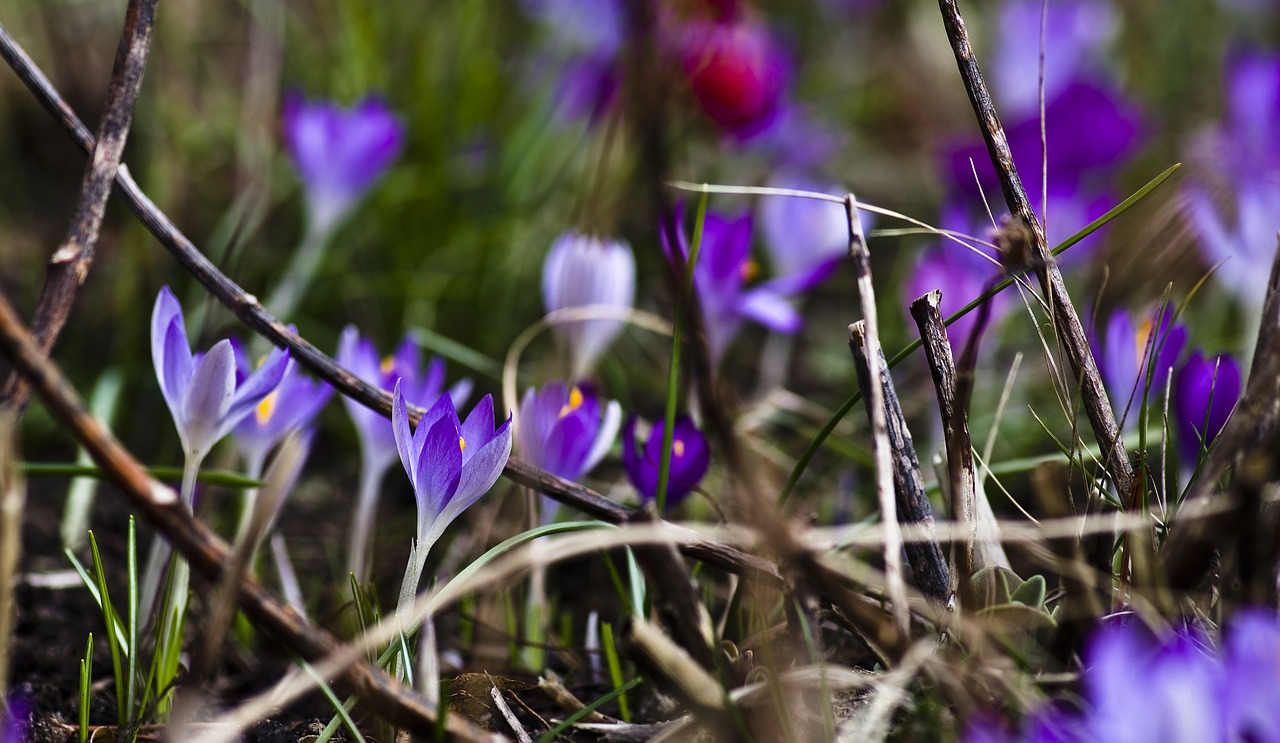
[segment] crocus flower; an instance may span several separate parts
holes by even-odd
[[[596,307],[599,311],[615,313],[632,309],[635,291],[635,262],[630,246],[622,240],[604,240],[570,231],[563,234],[554,242],[544,264],[542,280],[544,305],[548,313],[567,309]],[[568,352],[572,378],[584,378],[623,327],[622,321],[617,319],[589,319],[559,322],[552,326],[553,332]]]
[[[561,382],[552,382],[539,391],[529,388],[521,401],[517,426],[517,437],[522,457],[529,462],[562,478],[576,480],[591,470],[608,451],[616,437],[621,423],[621,407],[615,400],[603,405],[590,388],[579,386],[568,388]]]
[[[1193,352],[1177,375],[1174,401],[1179,430],[1179,445],[1185,462],[1195,463],[1202,448],[1208,448],[1226,423],[1240,395],[1241,389],[1241,374],[1238,364],[1229,355],[1221,355],[1211,362],[1198,350]]]
[[[285,143],[303,182],[313,231],[327,234],[349,211],[363,195],[389,168],[398,157],[405,139],[405,128],[383,100],[370,96],[348,109],[327,101],[310,102],[292,93],[284,101],[282,120]]]
[[[998,24],[996,42],[990,59],[989,74],[995,99],[1002,113],[1019,119],[1038,110],[1040,91],[1042,11],[1045,5],[1042,0],[1011,0],[1002,4],[997,12]],[[1054,100],[1072,80],[1093,72],[1090,68],[1099,59],[1104,57],[1105,48],[1118,31],[1118,17],[1111,4],[1098,0],[1051,0],[1047,5],[1043,82],[1046,100]]]
[[[699,20],[690,23],[683,35],[682,61],[692,89],[706,114],[724,130],[744,140],[761,133],[776,121],[782,103],[789,74],[787,61],[765,24],[742,13],[735,13],[731,17],[713,21]]]
[[[807,198],[775,196],[766,196],[759,201],[758,212],[765,245],[776,276],[787,282],[786,288],[795,292],[804,291],[826,278],[847,254],[849,243],[849,227],[845,209],[841,204]],[[769,187],[840,195],[846,191],[833,184],[821,183],[794,173],[776,172],[768,183]],[[866,215],[859,215],[864,230],[871,229],[871,222]]]
[[[406,336],[394,355],[381,360],[371,341],[361,337],[355,326],[347,326],[343,332],[336,357],[337,362],[369,384],[386,389],[399,380],[405,398],[411,403],[425,407],[433,406],[443,397],[448,397],[453,405],[464,404],[471,391],[471,380],[463,379],[446,392],[444,386],[445,368],[443,359],[433,358],[424,375],[420,368],[420,351],[411,338]],[[363,579],[364,558],[381,481],[395,458],[395,439],[391,424],[385,417],[344,396],[343,400],[358,434],[361,450],[361,478],[348,556],[348,570]]]
[[[966,743],[1057,743],[1095,741],[1134,743],[1261,741],[1280,741],[1280,623],[1271,609],[1241,609],[1227,626],[1221,650],[1213,648],[1199,631],[1185,628],[1161,640],[1142,627],[1121,621],[1106,625],[1093,636],[1086,651],[1083,678],[1086,703],[1082,715],[1073,715],[1048,707],[1031,712],[1022,734],[1006,733],[997,722],[983,716],[973,719],[965,736]]]
[[[1099,359],[1099,367],[1115,406],[1121,411],[1132,405],[1131,414],[1126,416],[1126,428],[1135,422],[1147,379],[1148,368],[1151,368],[1151,391],[1159,395],[1165,388],[1168,372],[1177,362],[1186,343],[1187,330],[1182,324],[1170,327],[1173,312],[1167,307],[1157,328],[1154,314],[1135,325],[1129,311],[1117,308],[1111,315],[1107,323],[1105,339]],[[1149,367],[1147,362],[1153,355],[1157,362]],[[1153,339],[1152,330],[1157,330]]]
[[[16,692],[8,695],[7,699],[0,707],[0,743],[23,743],[26,739],[26,729],[29,723],[29,708],[25,700]]]
[[[750,289],[744,289],[744,283],[757,273],[758,267],[750,255],[752,224],[750,213],[730,219],[708,211],[705,217],[699,250],[694,270],[694,286],[702,313],[712,365],[717,365],[745,319],[750,319],[778,333],[795,333],[802,325],[801,318],[782,292],[793,288],[784,282],[764,282]],[[676,209],[674,230],[681,255],[687,260],[689,256],[689,242],[682,229],[683,209]],[[662,234],[662,242],[669,258],[673,258],[665,229]]]
[[[187,459],[188,469],[194,470],[217,442],[230,432],[277,388],[290,363],[287,351],[274,349],[258,369],[243,377],[237,375],[234,348],[229,340],[218,341],[206,354],[192,354],[185,329],[181,307],[167,285],[161,289],[154,306],[151,325],[153,362],[163,396],[174,420]],[[190,506],[190,486],[184,482],[184,497]]]
[[[393,399],[392,422],[396,449],[414,490],[418,509],[417,537],[411,561],[401,593],[401,607],[415,593],[428,552],[448,525],[489,490],[501,474],[511,452],[510,415],[495,431],[493,397],[487,396],[478,403],[464,422],[460,422],[450,395],[443,395],[424,413],[415,430],[411,431],[401,380],[396,382]]]
[[[1200,237],[1199,245],[1206,262],[1216,267],[1214,278],[1230,290],[1245,307],[1260,308],[1265,296],[1269,274],[1268,268],[1276,249],[1277,231],[1280,227],[1280,183],[1272,177],[1253,176],[1240,178],[1234,184],[1236,191],[1236,223],[1229,226],[1209,194],[1201,188],[1193,187],[1184,192],[1193,227]]]
[[[698,484],[707,471],[710,456],[708,442],[689,417],[683,415],[674,421],[667,496],[667,505],[673,505],[684,499]],[[663,421],[656,422],[650,430],[648,439],[640,446],[636,439],[637,418],[631,417],[623,428],[622,436],[624,469],[644,501],[657,499],[664,432],[665,428]]]
[[[253,414],[244,418],[233,430],[234,439],[246,463],[246,468],[252,478],[262,473],[268,454],[289,432],[307,427],[332,396],[333,390],[327,383],[306,376],[296,364],[290,364],[276,389],[266,396],[255,408]],[[252,373],[253,367],[243,347],[233,340],[235,354],[237,383],[241,382]]]

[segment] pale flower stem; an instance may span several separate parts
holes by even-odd
[[[376,508],[379,486],[385,472],[385,467],[370,466],[367,457],[361,471],[354,526],[351,533],[348,551],[348,572],[355,575],[359,583],[366,580],[366,561],[368,545],[368,538]]]
[[[314,220],[309,220],[307,230],[279,284],[265,305],[277,318],[290,319],[298,303],[305,294],[324,256],[325,249],[329,242],[330,230],[317,225]]]
[[[247,533],[252,521],[259,491],[257,487],[244,489],[239,521],[235,536],[235,543],[240,543]],[[263,457],[255,456],[246,462],[246,476],[254,480],[260,480],[264,469],[265,462]]]
[[[161,583],[172,552],[171,547],[167,540],[157,536],[154,541],[142,576],[140,598],[139,617],[146,618],[150,616],[154,608],[161,589]],[[191,511],[194,498],[194,489],[199,468],[204,458],[204,454],[188,454],[185,461],[181,490],[181,501]]]
[[[440,663],[433,617],[427,616],[422,622],[418,645],[418,674],[419,688],[432,711],[439,709],[440,693]]]

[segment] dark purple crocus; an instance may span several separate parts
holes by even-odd
[[[7,698],[0,707],[0,743],[25,743],[30,711],[27,702],[18,693],[14,692],[9,694]]]
[[[738,11],[718,20],[694,20],[682,30],[681,54],[683,66],[693,92],[707,115],[725,131],[741,139],[749,139],[768,129],[777,119],[784,99],[789,72],[787,59],[764,23]]]
[[[1179,432],[1179,446],[1185,463],[1197,463],[1201,451],[1208,448],[1226,423],[1241,393],[1241,372],[1233,357],[1224,354],[1209,360],[1198,350],[1193,352],[1176,376],[1174,400]]]
[[[267,456],[286,435],[293,431],[307,427],[332,396],[333,390],[328,384],[308,377],[296,363],[288,366],[278,386],[255,407],[253,414],[244,418],[233,430],[233,437],[246,463],[246,469],[250,477],[256,478],[263,472]],[[236,362],[236,376],[239,383],[253,372],[253,367],[243,346],[233,340]]]
[[[616,438],[621,422],[621,407],[615,400],[603,405],[591,389],[581,386],[568,387],[560,382],[551,382],[540,390],[528,389],[521,401],[517,426],[517,439],[522,457],[527,461],[562,478],[575,481],[591,470],[606,454]]]
[[[455,406],[464,404],[470,393],[472,381],[465,378],[446,391],[444,360],[434,357],[424,372],[421,368],[421,352],[410,336],[406,336],[393,356],[380,359],[372,341],[361,337],[355,326],[347,326],[343,332],[336,357],[337,362],[366,382],[382,389],[389,389],[398,379],[405,400],[422,407],[434,406],[442,397],[448,397]],[[396,443],[391,423],[382,415],[344,396],[343,401],[358,433],[361,451],[361,478],[348,556],[348,569],[362,580],[368,536],[371,530],[381,481],[390,465],[395,461]]]
[[[183,496],[189,506],[193,495],[194,473],[215,444],[229,433],[276,389],[291,363],[287,351],[274,349],[258,369],[243,377],[237,374],[234,348],[230,340],[219,341],[205,353],[192,354],[186,332],[181,306],[166,285],[161,290],[154,305],[151,326],[151,339],[153,363],[163,396],[174,420],[187,460],[188,477],[184,477]]]
[[[571,377],[577,379],[587,376],[597,360],[623,328],[623,320],[615,315],[632,309],[636,285],[635,262],[631,247],[624,241],[598,238],[571,231],[560,235],[553,244],[544,264],[542,279],[544,305],[548,313],[571,309],[612,313],[612,317],[555,322],[551,330],[569,354]]]
[[[668,506],[678,504],[697,486],[708,469],[710,457],[708,441],[687,415],[674,420],[667,497]],[[639,492],[643,501],[657,499],[665,424],[660,420],[652,426],[647,440],[642,444],[636,440],[637,418],[631,417],[623,428],[622,437],[624,467],[630,480]]]
[[[303,182],[307,200],[311,231],[327,235],[364,194],[390,167],[398,157],[405,141],[405,127],[383,100],[369,96],[349,109],[328,101],[308,101],[296,93],[285,97],[282,116],[282,126],[286,146]]]
[[[1129,411],[1125,419],[1126,429],[1136,424],[1138,410],[1147,381],[1148,361],[1153,355],[1157,362],[1151,366],[1151,391],[1154,398],[1164,391],[1168,374],[1180,357],[1187,338],[1186,328],[1180,324],[1170,327],[1173,311],[1167,307],[1157,328],[1155,314],[1135,324],[1129,312],[1123,308],[1114,310],[1108,319],[1104,340],[1098,360],[1102,376],[1118,412]],[[1158,329],[1153,338],[1152,329]]]
[[[730,219],[708,211],[705,218],[699,251],[694,269],[694,286],[702,312],[712,364],[717,367],[725,351],[745,320],[750,319],[778,333],[795,333],[802,327],[802,320],[783,292],[795,288],[784,281],[767,281],[748,289],[743,285],[758,273],[758,266],[750,255],[752,220],[749,212]],[[689,255],[689,240],[683,229],[683,210],[677,208],[675,230],[681,255],[687,260]],[[662,242],[669,259],[673,259],[666,230],[662,234]]]
[[[922,252],[918,257],[904,284],[903,308],[922,295],[936,289],[942,291],[941,311],[945,319],[992,287],[1002,276],[996,253],[990,247],[974,245],[983,255],[945,237],[937,245]],[[990,242],[995,240],[992,226],[971,220],[965,209],[953,204],[944,209],[940,222],[941,228],[962,235],[968,235]],[[947,328],[952,349],[957,355],[964,348],[979,316],[979,309],[975,308]],[[987,330],[995,326],[1015,304],[1014,288],[1010,288],[990,299],[991,309]]]
[[[1273,609],[1242,609],[1228,622],[1220,648],[1216,650],[1199,630],[1185,628],[1165,638],[1157,638],[1142,625],[1113,620],[1096,633],[1088,645],[1083,674],[1085,708],[1079,716],[1048,707],[1031,711],[1021,733],[1008,732],[996,719],[982,715],[971,720],[964,739],[966,743],[1070,743],[1092,741],[1123,743],[1225,743],[1241,741],[1280,742],[1280,624]]]

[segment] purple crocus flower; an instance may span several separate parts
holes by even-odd
[[[1100,370],[1115,406],[1122,411],[1132,405],[1131,414],[1126,416],[1126,427],[1132,426],[1138,417],[1134,413],[1140,405],[1147,378],[1148,360],[1153,353],[1157,363],[1151,366],[1151,391],[1157,395],[1164,390],[1169,371],[1177,362],[1185,345],[1187,336],[1186,328],[1180,324],[1169,327],[1174,313],[1167,307],[1157,327],[1155,314],[1135,325],[1128,310],[1117,309],[1110,315],[1099,360]],[[1158,330],[1152,339],[1152,329]]]
[[[327,383],[306,376],[296,364],[290,364],[276,389],[266,396],[255,408],[253,414],[244,418],[233,430],[234,439],[246,463],[246,468],[252,478],[262,474],[268,453],[290,432],[307,427],[332,396],[333,390]],[[237,382],[240,383],[252,373],[253,367],[243,347],[233,339],[232,343],[235,353]]]
[[[683,31],[681,55],[684,68],[694,94],[709,117],[724,130],[742,140],[750,139],[768,129],[777,119],[784,100],[789,74],[788,61],[765,24],[742,13],[728,13],[729,17],[714,21],[698,20],[691,22]]]
[[[230,340],[219,341],[205,354],[192,354],[186,332],[181,306],[166,285],[161,289],[154,306],[151,326],[153,363],[163,396],[174,420],[192,475],[215,444],[232,430],[276,389],[290,364],[288,351],[274,349],[257,370],[243,378],[237,375],[234,349]],[[190,488],[184,483],[184,497],[190,506]]]
[[[1226,631],[1223,646],[1226,667],[1224,701],[1231,740],[1264,743],[1280,743],[1280,620],[1273,610],[1260,608],[1247,608],[1236,613]]]
[[[443,395],[424,414],[415,430],[411,431],[402,384],[399,380],[394,390],[392,420],[396,450],[413,487],[418,504],[417,555],[424,559],[429,549],[453,520],[489,490],[501,474],[511,452],[510,416],[495,429],[492,396],[485,396],[475,407],[464,422],[460,421],[449,395]]]
[[[1197,463],[1201,449],[1207,449],[1225,425],[1241,393],[1241,373],[1238,365],[1230,355],[1220,355],[1213,361],[1207,360],[1199,350],[1193,352],[1177,375],[1174,401],[1179,427],[1179,444],[1184,463]]]
[[[348,109],[327,101],[309,102],[296,93],[285,97],[282,116],[282,125],[286,146],[304,184],[312,230],[326,235],[397,159],[405,141],[405,128],[383,100],[370,96]]]
[[[667,505],[674,505],[681,501],[698,485],[708,468],[710,455],[708,441],[688,416],[681,416],[674,421],[667,496]],[[658,420],[649,431],[649,438],[639,447],[636,438],[637,418],[631,417],[623,428],[622,437],[624,467],[630,480],[639,492],[643,501],[651,501],[657,497],[665,424]]]
[[[1261,307],[1266,292],[1269,273],[1264,267],[1269,265],[1276,249],[1276,234],[1280,226],[1280,181],[1255,175],[1236,180],[1236,217],[1234,226],[1228,226],[1209,194],[1201,188],[1190,188],[1184,193],[1192,224],[1200,238],[1199,244],[1206,262],[1217,267],[1214,277],[1224,285],[1247,307]]]
[[[766,196],[759,201],[758,212],[765,245],[778,282],[785,282],[774,286],[786,294],[805,291],[828,277],[848,252],[849,227],[845,209],[841,204],[807,198],[775,196]],[[847,191],[833,184],[818,182],[795,173],[776,172],[768,183],[769,187],[825,193],[837,195]],[[859,215],[864,229],[870,231],[872,222],[868,215]]]
[[[0,705],[0,743],[25,743],[30,711],[27,703],[18,693],[14,692],[9,694],[3,705]]]
[[[410,336],[406,336],[394,355],[381,360],[371,341],[361,337],[355,326],[347,326],[343,332],[336,357],[337,362],[366,382],[384,390],[398,383],[406,399],[417,406],[430,407],[446,396],[455,405],[464,404],[473,385],[469,379],[463,379],[445,392],[445,362],[437,357],[432,359],[424,374],[420,367],[420,351]],[[343,401],[356,428],[360,442],[362,463],[355,518],[348,550],[348,570],[363,580],[364,560],[381,481],[395,458],[395,436],[390,422],[380,414],[344,396]]]
[[[789,334],[798,331],[803,324],[800,316],[782,293],[793,288],[784,281],[766,282],[745,290],[744,283],[755,275],[758,269],[750,254],[752,222],[749,212],[733,219],[709,212],[705,216],[699,252],[694,270],[694,287],[701,307],[712,364],[717,366],[725,351],[745,319],[750,319],[776,332]],[[681,255],[687,260],[689,256],[689,242],[682,229],[683,209],[677,207],[674,230]],[[673,258],[665,229],[662,234],[662,242],[668,257]]]
[[[635,262],[630,246],[622,240],[604,240],[570,231],[563,234],[554,242],[544,264],[542,280],[544,304],[548,313],[567,309],[597,307],[600,311],[615,313],[632,309],[635,290]],[[622,320],[613,317],[606,319],[595,319],[558,322],[552,326],[553,332],[568,351],[572,378],[582,378],[589,374],[596,361],[622,329]]]
[[[590,388],[575,386],[568,388],[561,382],[552,382],[538,391],[532,388],[527,390],[521,402],[517,424],[517,438],[523,459],[562,478],[576,480],[591,470],[608,451],[616,437],[621,423],[621,407],[615,400],[603,405]]]

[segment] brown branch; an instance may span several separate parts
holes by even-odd
[[[1061,273],[1047,247],[1046,238],[1015,167],[1009,146],[972,49],[956,0],[938,0],[944,23],[957,63],[1010,212],[1025,230],[1030,259],[1051,309],[1055,326],[1080,389],[1087,417],[1104,454],[1104,466],[1111,476],[1121,498],[1127,501],[1133,492],[1134,472],[1082,324],[1067,291]]]
[[[164,534],[193,567],[212,582],[217,582],[230,567],[233,559],[229,548],[208,526],[195,520],[171,489],[152,479],[140,463],[95,419],[55,365],[35,343],[7,299],[0,294],[0,350],[29,381],[46,406],[126,495],[147,521]],[[244,575],[239,585],[239,602],[254,623],[286,644],[292,651],[309,660],[319,660],[338,651],[339,643],[332,635],[307,623],[292,609],[280,601],[250,575]],[[424,737],[433,734],[436,716],[420,697],[363,660],[345,669],[338,683],[349,693],[356,695],[378,713]],[[446,729],[461,740],[490,742],[495,737],[454,712],[446,718]]]
[[[391,409],[391,394],[362,380],[265,311],[259,300],[218,270],[146,195],[122,164],[116,174],[116,189],[137,217],[174,258],[246,326],[279,347],[289,348],[292,357],[342,394],[388,417]],[[626,524],[638,518],[635,511],[619,505],[581,485],[565,480],[512,456],[503,473],[512,481],[537,489],[558,501],[611,524]],[[93,152],[94,139],[37,66],[8,33],[0,25],[0,53],[32,93],[86,153]],[[775,584],[782,581],[774,564],[727,545],[705,540],[681,548],[685,554],[733,572],[752,573]],[[409,416],[415,423],[425,411],[410,405]]]
[[[67,321],[79,289],[86,279],[91,266],[113,180],[123,154],[151,46],[156,0],[130,0],[127,7],[124,28],[119,42],[104,112],[98,130],[98,144],[84,174],[77,204],[68,232],[49,262],[31,328],[39,348],[46,354],[50,352]],[[0,392],[0,406],[21,410],[30,398],[31,391],[21,375],[12,372]]]
[[[877,345],[874,351],[883,393],[886,442],[891,455],[896,517],[900,522],[919,525],[932,533],[933,517],[913,441],[898,397],[882,352]],[[949,571],[941,549],[935,538],[927,541],[913,540],[905,544],[905,550],[916,582],[922,594],[942,604],[948,601],[951,591]],[[867,344],[862,320],[850,326],[850,346],[861,390],[872,388],[871,369],[864,351]]]
[[[912,302],[911,313],[917,324],[936,391],[946,447],[951,519],[965,527],[964,537],[952,546],[953,583],[962,607],[974,608],[969,589],[975,562],[975,534],[977,522],[975,473],[968,422],[968,401],[958,377],[944,320],[940,309],[941,291],[933,290]]]

